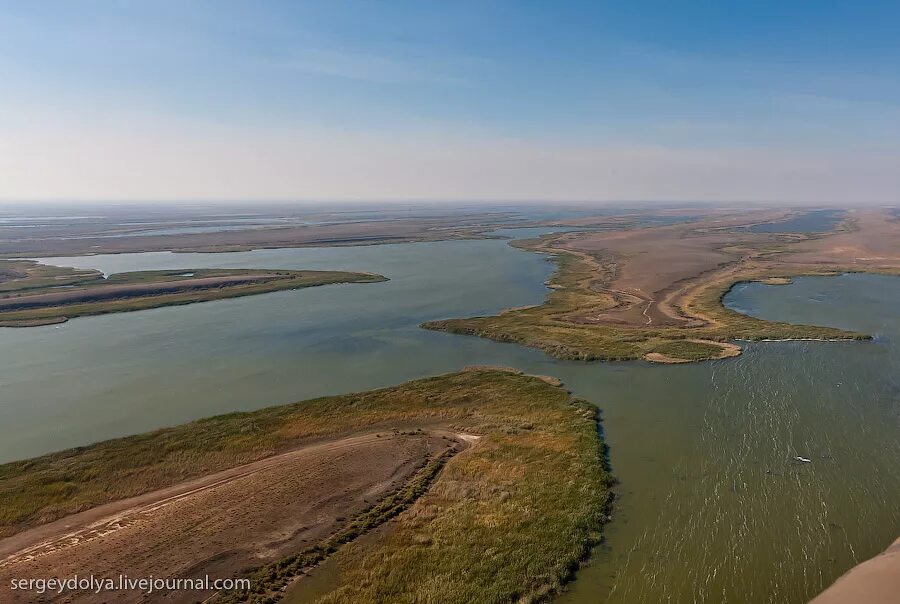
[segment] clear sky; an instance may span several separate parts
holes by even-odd
[[[900,200],[900,2],[776,1],[518,1],[267,1],[185,0],[0,2],[0,200],[284,199],[289,200],[733,200],[891,202]]]

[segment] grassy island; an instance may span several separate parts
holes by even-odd
[[[50,266],[26,260],[0,262],[0,327],[25,327],[60,323],[74,317],[140,310],[199,302],[338,283],[367,283],[385,281],[385,277],[377,274],[335,271],[305,271],[258,269],[211,269],[143,271],[114,274],[106,278],[99,271]]]
[[[175,573],[208,572],[207,564],[253,580],[251,590],[218,594],[221,602],[266,602],[303,587],[306,574],[327,557],[338,570],[333,588],[318,597],[322,602],[399,601],[533,601],[545,598],[569,580],[598,538],[612,494],[595,406],[572,398],[554,379],[529,376],[509,370],[474,368],[462,372],[423,379],[376,391],[322,398],[246,413],[235,413],[0,466],[0,536],[0,555],[5,544],[36,532],[48,554],[36,558],[12,553],[0,575],[40,571],[46,566],[74,571],[73,561],[135,573],[145,566]],[[323,486],[329,511],[352,484],[341,477],[375,457],[394,458],[397,451],[409,456],[409,467],[383,485],[375,474],[360,489],[359,506],[349,505],[327,524],[319,511],[297,528],[297,514],[288,509],[257,510],[257,493],[303,473],[303,455],[319,455],[320,478],[293,486],[284,493],[289,506]],[[114,510],[115,525],[82,539],[75,531],[80,521],[97,531],[98,521],[90,512],[152,496],[162,494],[137,511]],[[208,506],[233,496],[226,517],[179,513],[178,506],[196,504],[207,488],[213,489]],[[280,515],[287,527],[258,551],[251,546],[266,535],[251,528]],[[226,522],[237,516],[243,546],[236,549],[224,530],[211,531],[213,524]],[[60,545],[48,547],[47,534],[59,517]],[[193,522],[187,531],[162,521],[166,514]],[[191,481],[208,474],[216,479],[201,489]],[[264,472],[279,472],[280,481],[262,480]],[[181,499],[172,495],[177,485],[187,485]],[[372,538],[356,539],[378,527]],[[272,494],[258,500],[267,505]]]

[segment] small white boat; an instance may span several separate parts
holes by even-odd
[[[803,463],[811,463],[812,460],[801,456],[795,456],[794,459]]]

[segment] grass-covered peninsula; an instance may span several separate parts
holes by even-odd
[[[558,268],[550,282],[551,291],[543,305],[504,312],[499,315],[425,322],[423,328],[484,337],[503,342],[510,342],[537,348],[554,357],[572,360],[626,360],[646,358],[653,361],[671,362],[715,359],[734,355],[736,348],[723,345],[730,340],[803,339],[868,339],[868,335],[827,327],[796,325],[762,320],[735,312],[723,306],[721,299],[737,281],[763,279],[766,273],[745,274],[704,281],[686,302],[691,311],[708,319],[708,323],[695,326],[646,326],[569,320],[572,314],[601,313],[619,304],[613,298],[592,288],[591,281],[603,266],[599,261],[594,264],[577,255],[561,252],[552,257]]]
[[[778,285],[797,275],[832,275],[847,271],[863,271],[897,274],[900,270],[894,235],[884,231],[895,228],[874,213],[860,213],[832,234],[820,236],[756,234],[730,229],[722,220],[608,233],[569,233],[513,243],[521,249],[547,254],[558,268],[548,284],[551,290],[542,305],[508,310],[497,315],[424,322],[424,328],[483,337],[537,348],[554,357],[575,360],[619,360],[642,359],[658,362],[685,362],[724,358],[741,353],[734,341],[803,339],[818,340],[868,340],[870,335],[831,327],[790,324],[751,317],[731,310],[723,304],[723,298],[735,284],[752,280]],[[862,245],[885,245],[893,256],[867,251]]]
[[[0,261],[0,327],[26,327],[59,323],[75,317],[155,308],[338,283],[369,283],[387,280],[381,275],[357,272],[253,269],[212,269],[143,271],[114,274],[106,278],[99,271],[50,266],[26,260]]]
[[[523,375],[512,371],[478,368],[369,392],[316,399],[247,413],[235,413],[0,466],[0,535],[27,535],[54,519],[141,494],[160,492],[186,481],[234,467],[237,477],[213,497],[220,502],[229,488],[237,490],[231,514],[240,516],[246,544],[256,540],[253,499],[262,486],[241,469],[270,460],[287,476],[293,475],[294,451],[319,450],[338,443],[321,462],[330,497],[345,491],[341,463],[353,438],[354,447],[372,447],[373,455],[392,442],[423,448],[414,468],[358,511],[337,518],[334,528],[291,548],[267,546],[264,553],[253,552],[234,572],[252,578],[252,590],[219,594],[226,601],[265,602],[302,587],[305,575],[319,562],[333,556],[339,578],[321,602],[402,601],[531,601],[543,599],[569,580],[600,535],[610,499],[610,481],[594,406],[572,398],[555,380]],[[189,490],[182,501],[142,511],[134,538],[123,541],[122,550],[140,546],[141,561],[164,555],[167,565],[179,557],[170,545],[160,549],[153,539],[172,540],[164,523],[153,524],[155,516],[200,496]],[[68,541],[37,560],[22,558],[21,564],[65,565],[69,555],[83,561],[92,543],[132,530],[126,514],[118,510],[116,526],[86,544],[71,546]],[[178,543],[197,556],[201,545],[182,541],[212,539],[204,530],[179,533]],[[115,559],[118,551],[109,544],[99,549],[105,562],[126,568],[132,561]],[[218,559],[212,549],[217,564],[236,553],[225,538]],[[380,526],[376,539],[355,539]],[[307,494],[318,482],[290,492]],[[182,566],[196,569],[197,560],[185,559]]]

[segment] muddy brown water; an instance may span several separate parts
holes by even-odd
[[[552,266],[545,259],[495,240],[407,244],[370,247],[269,250],[231,254],[136,254],[58,259],[53,262],[108,272],[153,269],[234,268],[328,269],[378,272],[392,278],[386,283],[331,286],[116,315],[80,318],[59,326],[0,331],[0,460],[10,460],[238,409],[251,409],[327,394],[369,389],[476,364],[498,364],[561,377],[576,394],[601,406],[613,469],[620,480],[619,499],[603,543],[561,602],[804,602],[856,562],[881,551],[900,534],[900,508],[894,504],[900,489],[900,325],[900,279],[861,275],[799,279],[789,286],[740,285],[726,301],[742,311],[763,317],[860,329],[877,335],[873,342],[798,342],[753,344],[737,359],[680,366],[655,366],[640,362],[599,364],[557,361],[518,346],[418,329],[421,320],[497,312],[503,307],[540,303]]]

